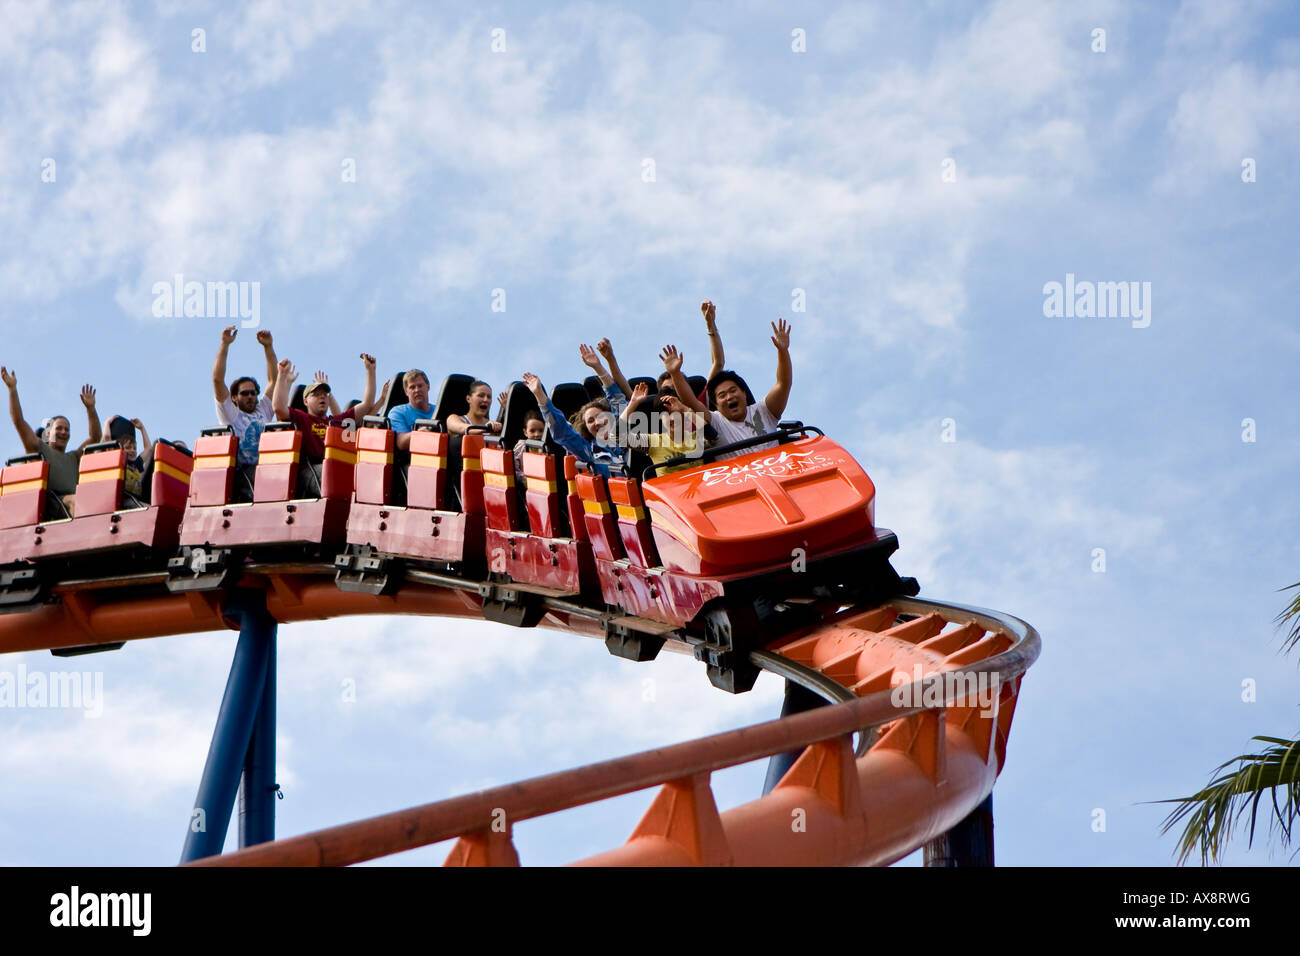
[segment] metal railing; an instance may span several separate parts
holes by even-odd
[[[448,799],[199,861],[191,865],[347,866],[482,831],[500,813],[514,823],[784,753],[935,709],[927,706],[898,707],[892,700],[894,691],[887,690],[772,721]],[[1014,641],[1007,650],[962,668],[956,674],[996,674],[1005,683],[1023,674],[1039,655],[1040,641],[1036,629],[1016,617],[985,609],[913,598],[895,598],[884,603],[899,610],[925,614],[938,612],[950,624],[973,621],[988,630],[1004,633]],[[921,700],[922,681],[917,681],[908,700]],[[961,702],[945,690],[942,708]]]

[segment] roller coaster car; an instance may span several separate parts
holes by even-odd
[[[435,419],[415,423],[408,457],[395,452],[395,437],[384,419],[367,419],[360,434],[357,490],[348,529],[349,552],[337,559],[339,587],[381,594],[400,580],[393,572],[394,562],[449,565],[468,578],[490,578],[479,586],[486,618],[520,626],[532,626],[542,618],[539,597],[598,593],[589,547],[571,538],[558,496],[557,473],[563,473],[563,458],[554,452],[526,456],[530,492],[517,489],[512,446],[523,434],[525,413],[537,409],[536,401],[521,381],[511,384],[502,417],[503,435],[494,436],[490,428],[474,426],[462,436],[446,434],[446,418],[467,411],[465,398],[472,376],[451,374],[440,387]],[[574,411],[586,399],[580,385],[558,385],[553,392]],[[545,485],[551,496],[536,490]]]
[[[892,532],[874,527],[874,485],[857,462],[819,430],[796,423],[782,423],[777,432],[706,451],[700,458],[680,458],[645,468],[641,482],[617,475],[606,480],[588,472],[576,475],[576,484],[606,603],[623,609],[629,621],[655,620],[686,630],[715,685],[734,693],[749,689],[758,671],[748,664],[747,651],[801,624],[797,603],[835,595],[878,599],[916,591],[915,581],[899,578],[887,560],[898,544]],[[612,653],[640,660],[654,655],[653,643],[642,639],[623,649],[606,640]],[[657,477],[659,468],[685,464],[689,469]],[[744,449],[776,443],[746,454]],[[743,453],[720,461],[719,455]]]
[[[395,435],[385,417],[367,417],[358,432],[355,492],[346,531],[349,552],[336,557],[337,583],[345,590],[383,593],[399,580],[388,573],[390,560],[397,558],[459,568],[468,572],[480,571],[483,563],[483,478],[480,466],[483,435],[450,436],[436,420],[417,421],[411,434],[409,461],[399,462],[395,450]]]
[[[39,454],[10,459],[0,474],[0,607],[37,600],[42,590],[39,571],[59,564],[63,569],[75,563],[79,571],[90,574],[120,562],[120,552],[138,550],[147,556],[155,550],[168,554],[175,551],[189,487],[193,461],[188,452],[165,441],[158,441],[145,480],[149,500],[143,502],[125,491],[126,454],[115,441],[87,446],[81,457],[74,506],[75,517],[69,517],[61,499],[48,489],[49,465]]]
[[[879,547],[881,534],[874,527],[874,485],[862,467],[839,445],[814,428],[797,423],[782,423],[777,432],[709,451],[700,459],[676,459],[674,463],[698,463],[698,467],[656,477],[657,465],[647,469],[641,489],[650,517],[654,541],[666,569],[697,576],[727,579],[782,570],[818,558]],[[719,461],[717,455],[775,441],[779,445]]]
[[[581,522],[575,523],[568,504],[569,474],[575,460],[542,441],[527,441],[522,457],[524,488],[518,488],[513,451],[504,439],[488,438],[482,453],[485,510],[487,515],[486,552],[490,571],[536,594],[596,597],[600,592],[591,546],[585,534],[573,532],[575,525],[581,533]]]
[[[180,532],[181,553],[169,562],[171,573],[168,588],[177,591],[215,588],[224,584],[240,562],[235,558],[256,549],[333,557],[343,545],[353,487],[355,436],[353,430],[330,425],[325,438],[325,457],[319,465],[305,460],[302,435],[291,422],[267,424],[259,440],[259,458],[253,476],[250,502],[246,474],[236,465],[236,436],[227,428],[206,429],[196,444],[189,500]]]

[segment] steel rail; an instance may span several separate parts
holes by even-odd
[[[501,812],[514,823],[764,758],[938,708],[894,705],[895,688],[768,722],[431,803],[210,858],[189,865],[272,865],[285,866],[350,865],[486,830]],[[962,668],[954,673],[996,673],[1005,681],[1023,674],[1040,653],[1038,631],[1017,617],[979,608],[912,598],[884,601],[889,606],[938,613],[951,623],[973,620],[1014,637],[1014,645],[996,655]],[[955,684],[943,687],[941,708],[957,704],[963,699]],[[925,678],[912,684],[910,700],[920,700]]]

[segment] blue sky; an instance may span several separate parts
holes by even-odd
[[[250,5],[0,3],[0,362],[16,370],[29,419],[62,411],[85,437],[75,391],[86,380],[98,386],[101,412],[142,417],[152,434],[191,440],[214,419],[208,375],[222,319],[153,317],[151,287],[172,278],[260,283],[262,324],[301,369],[325,368],[342,392],[361,390],[360,350],[376,354],[382,375],[407,367],[471,372],[498,386],[529,368],[549,383],[581,376],[576,345],[610,335],[629,374],[655,374],[657,349],[674,341],[695,372],[708,365],[698,302],[713,298],[730,365],[765,389],[776,366],[766,324],[782,315],[794,324],[792,415],[817,424],[859,456],[878,486],[877,518],[903,542],[894,566],[921,581],[922,595],[1008,610],[1040,628],[1045,651],[1026,680],[995,802],[1000,863],[1168,865],[1175,849],[1150,801],[1192,792],[1255,734],[1294,735],[1300,682],[1270,623],[1300,572],[1295,543],[1297,276],[1294,224],[1300,211],[1300,25],[1289,3],[1170,3],[808,4],[792,15],[776,3],[516,6],[267,2]],[[773,717],[781,695],[775,678],[739,699],[716,692],[688,657],[632,666],[583,638],[427,619],[357,619],[281,629],[279,833],[291,834]],[[81,662],[104,673],[104,717],[57,711],[0,713],[0,862],[35,864],[170,864],[178,856],[235,640],[225,633],[145,642]],[[524,862],[561,863],[621,843],[651,798],[647,792],[518,828]],[[1043,286],[1071,274],[1085,281],[1151,283],[1150,320],[1045,317]],[[754,798],[763,773],[757,765],[715,779],[721,806]],[[235,343],[230,372],[263,373],[250,329]],[[1,667],[67,668],[45,654],[6,657]],[[1287,862],[1243,841],[1229,863]],[[445,851],[430,848],[393,862],[440,862]]]

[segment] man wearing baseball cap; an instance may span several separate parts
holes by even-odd
[[[327,382],[318,380],[309,385],[302,396],[307,412],[290,407],[289,400],[290,390],[298,376],[295,368],[288,359],[279,362],[273,400],[274,409],[279,421],[291,421],[303,435],[303,450],[308,463],[318,464],[324,460],[326,432],[330,425],[344,425],[348,420],[358,424],[365,416],[372,414],[379,402],[376,397],[376,361],[373,356],[363,353],[361,357],[366,370],[366,386],[362,402],[338,416],[329,416],[330,387]]]

